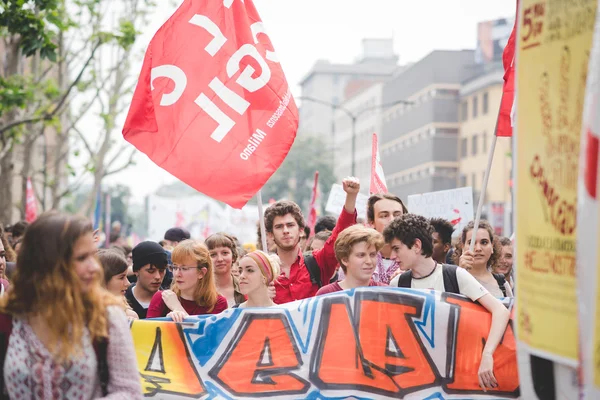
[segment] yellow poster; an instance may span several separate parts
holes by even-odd
[[[578,353],[576,278],[576,238],[578,171],[581,128],[588,64],[596,13],[597,0],[520,0],[516,86],[517,84],[516,167],[517,297],[518,338],[534,352],[552,359],[576,365]]]

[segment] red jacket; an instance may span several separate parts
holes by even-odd
[[[315,296],[319,288],[318,285],[312,283],[309,272],[305,264],[303,254],[299,248],[297,260],[291,265],[289,278],[282,274],[275,280],[276,295],[273,301],[278,304],[282,304],[293,301],[307,298]],[[338,263],[335,255],[334,244],[340,232],[356,223],[356,211],[353,213],[348,213],[344,208],[342,211],[331,236],[326,242],[323,249],[313,251],[314,257],[321,270],[321,280],[324,284],[328,283],[334,274]]]

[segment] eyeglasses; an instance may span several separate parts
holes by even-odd
[[[169,265],[168,268],[170,272],[176,273],[179,271],[183,272],[181,273],[186,273],[191,270],[206,268],[207,267],[196,266],[198,267],[182,267],[173,265]]]

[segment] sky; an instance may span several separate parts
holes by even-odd
[[[294,95],[300,95],[299,82],[310,70],[317,60],[324,59],[334,63],[352,63],[361,53],[362,38],[394,38],[394,45],[400,64],[415,62],[434,50],[449,50],[474,49],[476,45],[476,31],[478,22],[504,17],[514,17],[516,0],[369,0],[369,2],[356,0],[253,0],[275,49]],[[177,179],[157,166],[144,154],[140,152],[135,157],[136,165],[107,179],[108,184],[120,183],[130,186],[136,202],[141,203],[146,195],[153,193],[161,184],[172,183]],[[137,42],[140,48],[145,48],[154,34],[176,9],[176,4],[161,0],[150,22]],[[136,75],[141,68],[141,59],[138,65],[132,68]]]

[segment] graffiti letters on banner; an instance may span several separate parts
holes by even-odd
[[[190,318],[180,325],[164,320],[135,321],[132,326],[137,358],[145,397],[167,399],[190,398],[279,398],[335,399],[350,396],[373,399],[423,399],[518,398],[519,386],[512,319],[494,356],[494,372],[499,384],[497,389],[484,393],[479,387],[477,374],[483,348],[491,322],[491,315],[485,309],[461,296],[430,291],[394,288],[363,288],[295,302],[281,307],[266,309],[234,309],[215,316]],[[512,309],[511,300],[507,299],[505,305]]]

